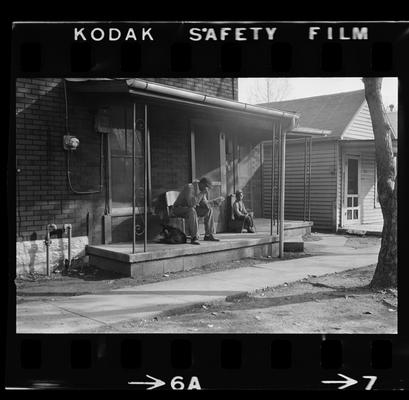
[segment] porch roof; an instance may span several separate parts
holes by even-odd
[[[105,78],[101,79],[97,78],[65,78],[69,83],[71,89],[75,91],[89,93],[121,93],[142,96],[152,101],[163,101],[178,104],[182,104],[222,111],[226,111],[238,113],[244,117],[249,117],[267,120],[278,120],[285,121],[284,128],[293,129],[300,116],[294,112],[284,111],[277,109],[253,105],[229,99],[211,96],[184,89],[174,87],[134,78],[130,79],[121,78],[109,79]],[[300,130],[298,134],[302,134]]]

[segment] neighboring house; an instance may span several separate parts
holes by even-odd
[[[374,139],[370,114],[363,90],[270,103],[260,105],[300,113],[299,125],[305,127],[328,130],[332,132],[324,138],[313,138],[312,155],[311,200],[311,215],[310,220],[314,222],[315,229],[334,231],[339,229],[370,224],[383,225],[382,212],[378,201]],[[285,219],[303,219],[303,206],[305,194],[304,171],[304,139],[287,142],[286,168]],[[397,150],[397,142],[396,113],[387,113],[390,121],[395,157]],[[265,143],[264,148],[264,158],[271,156],[270,143]],[[271,186],[269,181],[263,181],[263,187],[267,196]],[[267,202],[264,208],[265,215],[269,215],[271,208]]]

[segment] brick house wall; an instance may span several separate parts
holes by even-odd
[[[45,236],[47,223],[54,223],[58,225],[64,223],[71,223],[73,227],[72,236],[87,235],[87,213],[104,206],[105,193],[80,197],[70,192],[68,188],[66,174],[66,153],[63,149],[63,136],[65,132],[65,107],[62,81],[58,79],[17,79],[16,86],[16,164],[20,172],[16,174],[16,232],[18,240],[31,240],[36,237],[40,239]],[[86,108],[75,103],[75,99],[70,96],[70,130],[81,138],[81,145],[72,155],[71,169],[72,173],[71,179],[76,190],[84,191],[95,189],[99,184],[99,137],[93,130],[93,118]],[[96,230],[95,235],[98,235],[98,226]]]
[[[191,180],[190,140],[189,123],[187,114],[178,113],[174,116],[165,109],[152,109],[155,122],[150,123],[151,157],[151,164],[152,198],[154,199],[163,192],[170,190],[178,190],[187,182]]]
[[[149,81],[172,86],[183,89],[190,90],[208,95],[230,99],[238,100],[238,79],[232,78],[143,78]]]
[[[62,79],[27,79],[17,78],[16,83],[16,216],[17,270],[21,272],[44,270],[44,242],[47,224],[54,223],[59,227],[64,223],[72,224],[72,236],[78,239],[77,252],[73,251],[73,256],[83,254],[85,244],[90,243],[98,244],[103,241],[102,222],[107,197],[105,181],[101,193],[86,195],[76,195],[69,190],[66,174],[66,152],[63,148],[63,136],[65,132],[65,110],[64,87]],[[71,181],[75,190],[86,191],[98,189],[100,180],[100,136],[93,127],[95,107],[82,99],[80,95],[68,92],[69,100],[69,130],[79,138],[81,143],[78,149],[71,154]],[[151,138],[151,148],[156,152],[152,156],[152,167],[155,193],[165,188],[176,187],[189,180],[189,165],[188,137],[182,133],[183,119],[173,123],[175,135],[170,135],[167,130],[158,128]],[[225,78],[174,79],[170,78],[156,78],[147,80],[195,91],[214,96],[237,99],[237,79]],[[53,258],[55,264],[63,255],[66,243],[62,239],[54,241],[55,251]],[[185,154],[177,162],[172,160],[172,154]]]

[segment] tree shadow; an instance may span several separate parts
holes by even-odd
[[[81,280],[88,281],[118,280],[120,279],[127,278],[127,276],[113,271],[105,270],[95,267],[88,265],[81,264],[79,261],[78,265],[74,265],[74,267],[69,269],[66,275],[71,278],[77,278]]]
[[[317,292],[306,292],[294,295],[287,295],[275,297],[269,297],[265,298],[248,296],[243,298],[240,298],[231,303],[229,307],[230,310],[249,310],[254,309],[276,307],[280,306],[305,303],[309,302],[320,301],[345,297],[350,297],[368,294],[373,292],[368,285],[363,286],[347,287],[326,287],[333,290],[328,290]]]
[[[34,232],[30,235],[30,241],[32,241],[32,243],[29,250],[28,251],[30,260],[29,263],[29,273],[32,274],[35,272],[35,263],[36,257],[38,250],[38,246],[36,242],[37,240],[37,234],[38,233]]]

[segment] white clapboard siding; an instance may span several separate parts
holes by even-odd
[[[313,142],[312,149],[311,199],[310,201],[311,207],[311,215],[310,220],[314,222],[314,227],[318,229],[335,230],[336,190],[336,142],[331,141],[323,142]],[[304,216],[304,157],[304,142],[299,143],[287,143],[286,152],[286,179],[285,202],[285,218],[291,220],[303,220]],[[263,209],[265,217],[269,217],[271,212],[271,147],[267,143],[264,147],[263,178]],[[277,199],[277,192],[274,197]]]
[[[371,119],[368,106],[365,101],[358,112],[352,120],[350,124],[344,132],[342,137],[345,139],[374,139]]]
[[[338,151],[337,158],[338,156],[337,173],[337,191],[338,197],[337,195],[338,203],[336,219],[336,228],[341,227],[343,208],[342,210],[343,188],[344,188],[342,178],[342,149],[340,145],[338,145]]]
[[[375,180],[376,176],[375,169],[376,164],[374,154],[366,152],[361,154],[361,198],[360,200],[362,204],[361,211],[362,223],[374,223],[378,224],[383,222],[383,218],[380,205],[376,200],[376,191]]]

